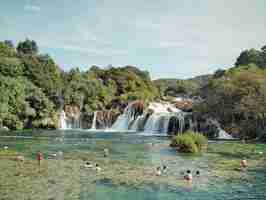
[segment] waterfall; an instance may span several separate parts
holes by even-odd
[[[225,131],[223,129],[219,128],[218,129],[218,134],[217,139],[235,139]]]
[[[66,118],[66,116],[64,110],[62,110],[60,114],[59,124],[60,123],[59,125],[60,129],[64,129],[62,130],[67,129]]]
[[[215,126],[217,129],[217,134],[216,138],[219,139],[227,139],[231,140],[229,139],[234,139],[233,137],[224,130],[222,129],[220,124],[217,120],[209,118],[207,121],[211,124]]]
[[[135,112],[131,104],[129,104],[125,109],[122,115],[121,114],[112,126],[111,129],[123,131],[129,130],[129,128],[132,122],[133,124],[134,122]]]
[[[70,117],[67,117],[65,112],[63,109],[60,114],[59,125],[60,129],[64,130],[69,129],[80,129],[81,127],[81,121],[80,116],[74,116],[74,115]]]
[[[91,129],[94,129],[95,130],[97,126],[96,127],[97,117],[97,111],[94,112],[94,113],[92,125]]]
[[[130,130],[141,131],[143,131],[145,122],[145,118],[146,119],[148,118],[147,113],[142,115],[141,115],[137,117],[137,118],[134,122],[130,128]]]
[[[148,118],[147,123],[146,123],[144,128],[144,132],[154,134],[158,134],[167,135],[169,122],[170,120],[171,115],[170,115],[167,113],[154,113]]]
[[[135,110],[133,105],[129,104],[125,109],[123,114],[119,116],[115,123],[113,124],[112,129],[117,130],[125,131],[130,130],[141,132],[152,135],[152,134],[167,135],[169,127],[170,119],[175,118],[175,122],[179,124],[175,127],[178,127],[178,132],[183,132],[185,123],[184,119],[184,115],[182,111],[176,108],[170,103],[159,103],[153,102],[148,105],[146,112],[140,114]]]
[[[152,109],[154,111],[147,121],[144,128],[144,132],[148,133],[155,134],[167,135],[169,128],[170,119],[172,118],[176,119],[175,122],[179,124],[177,125],[178,129],[178,132],[181,133],[183,132],[185,123],[184,116],[183,112],[172,105],[168,103],[163,103],[165,104],[159,103],[151,103],[148,109]]]
[[[183,133],[185,126],[185,121],[184,114],[183,113],[179,113],[177,119],[178,117],[179,127],[178,132],[179,134]]]

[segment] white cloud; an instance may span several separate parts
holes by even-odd
[[[40,12],[41,8],[39,6],[35,5],[32,5],[28,4],[24,6],[24,10],[29,11],[36,12]]]

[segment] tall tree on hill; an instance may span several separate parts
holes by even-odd
[[[33,54],[37,54],[38,52],[38,48],[37,43],[33,40],[26,39],[25,41],[21,42],[18,43],[17,49],[18,53],[23,54],[28,54],[32,55]]]
[[[243,51],[239,56],[236,61],[235,66],[242,66],[247,65],[252,63],[257,65],[258,66],[262,68],[266,68],[266,46],[263,46],[261,49],[261,50],[252,49]]]

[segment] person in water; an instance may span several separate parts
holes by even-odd
[[[158,167],[156,169],[156,174],[155,172],[156,176],[160,176],[162,174],[161,169],[162,168]]]
[[[198,169],[196,172],[196,176],[199,177],[200,175],[200,171]]]
[[[41,166],[41,162],[44,158],[42,153],[39,151],[38,151],[36,156],[37,158],[38,163],[39,167]]]
[[[104,150],[104,157],[108,157],[109,155],[109,150],[110,149],[106,148]]]
[[[57,156],[58,154],[58,159],[63,159],[63,152],[62,151],[58,151],[58,152]]]
[[[163,165],[162,172],[163,174],[167,173],[167,166],[165,165]]]
[[[184,179],[188,181],[192,181],[193,177],[190,170],[187,170],[187,173],[184,177]]]
[[[247,162],[246,158],[243,158],[240,162],[241,169],[244,170],[247,168]]]
[[[96,171],[101,171],[101,167],[96,163],[95,168]]]
[[[86,168],[92,168],[93,166],[90,162],[86,162],[84,166]]]

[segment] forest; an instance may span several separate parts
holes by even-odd
[[[22,42],[19,42],[16,48],[11,41],[6,41],[0,42],[0,127],[4,126],[13,130],[29,128],[58,128],[58,121],[59,111],[66,105],[74,105],[79,107],[80,111],[89,114],[96,110],[112,109],[117,110],[126,105],[127,102],[138,99],[152,100],[159,96],[158,90],[154,85],[151,80],[148,72],[139,70],[138,68],[132,66],[118,67],[112,67],[105,69],[95,66],[86,71],[81,71],[77,68],[73,68],[68,72],[63,71],[49,55],[45,54],[39,54],[36,42],[32,40],[27,39]]]

